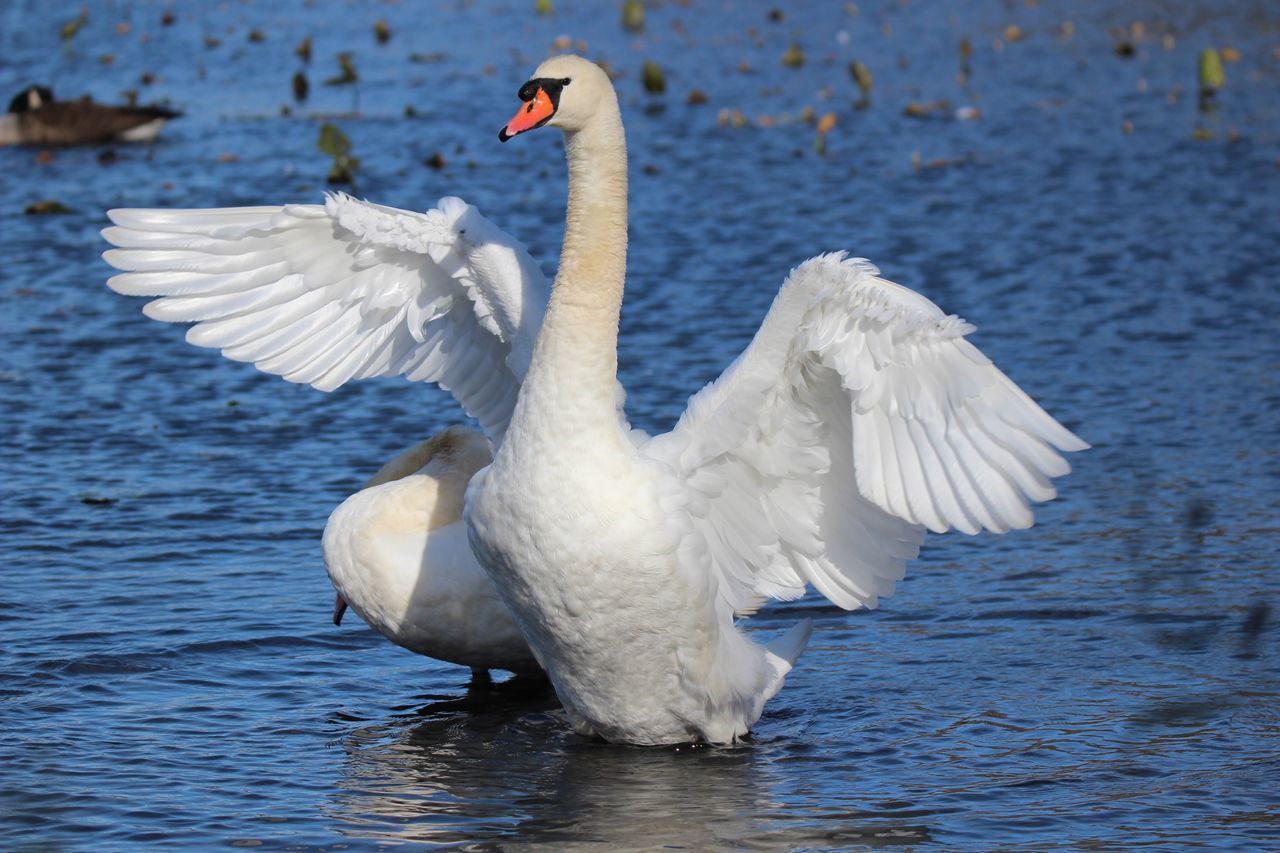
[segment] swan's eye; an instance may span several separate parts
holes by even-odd
[[[572,82],[571,78],[561,78],[559,81],[562,87],[567,86]]]

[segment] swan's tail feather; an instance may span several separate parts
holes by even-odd
[[[764,691],[764,701],[768,701],[781,689],[786,675],[791,669],[799,655],[805,648],[813,630],[812,619],[806,618],[799,622],[783,634],[766,644],[766,658],[773,670],[773,674]]]

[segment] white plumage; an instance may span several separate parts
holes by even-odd
[[[626,152],[615,94],[602,71],[577,57],[556,57],[540,67],[529,84],[539,91],[503,132],[503,139],[545,124],[565,130],[571,196],[559,275],[551,292],[525,251],[471,208],[452,198],[426,214],[406,213],[334,195],[325,205],[207,211],[113,211],[108,260],[128,272],[110,281],[122,293],[162,296],[146,310],[157,319],[195,321],[188,339],[289,378],[329,390],[351,379],[392,373],[443,385],[479,421],[496,449],[491,464],[424,463],[420,489],[411,475],[353,497],[332,516],[325,540],[326,562],[339,589],[360,590],[364,617],[403,645],[406,625],[435,620],[417,650],[460,661],[447,632],[474,638],[474,608],[456,607],[452,618],[427,617],[429,602],[383,576],[452,577],[423,587],[433,596],[505,602],[490,651],[497,660],[497,635],[517,625],[579,731],[625,742],[732,741],[745,733],[777,690],[809,635],[807,621],[766,647],[755,644],[734,623],[770,598],[797,599],[810,584],[841,608],[873,607],[895,587],[928,531],[1003,532],[1032,524],[1031,503],[1054,497],[1051,479],[1070,471],[1060,452],[1087,447],[1040,408],[964,338],[973,328],[920,295],[882,278],[870,263],[836,254],[810,259],[791,272],[752,343],[719,379],[695,395],[674,430],[650,439],[631,430],[618,406],[615,341],[626,253]],[[425,518],[468,480],[464,518],[471,549],[458,547],[456,518],[447,548]],[[385,531],[406,520],[417,526],[408,538]],[[451,562],[449,572],[432,573],[432,559]]]

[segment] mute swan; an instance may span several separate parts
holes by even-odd
[[[908,289],[882,279],[869,263],[835,254],[810,259],[791,272],[752,343],[718,380],[697,393],[673,431],[649,439],[630,429],[621,411],[616,376],[616,344],[627,248],[627,167],[623,127],[613,86],[597,65],[562,55],[544,62],[520,90],[521,110],[498,134],[501,140],[547,125],[564,131],[570,198],[559,271],[551,294],[524,251],[463,203],[450,199],[423,216],[334,196],[321,206],[199,211],[113,211],[108,261],[127,272],[109,282],[120,292],[163,296],[145,309],[158,320],[197,321],[187,339],[291,379],[329,390],[352,378],[394,373],[441,384],[478,420],[496,448],[493,463],[471,477],[464,512],[471,548],[514,616],[577,731],[627,743],[731,742],[746,734],[789,671],[811,632],[807,619],[763,647],[734,625],[768,598],[795,599],[811,584],[841,608],[872,607],[894,587],[928,530],[1003,531],[1032,525],[1029,503],[1055,496],[1050,479],[1070,471],[1059,452],[1086,448],[963,338],[973,328]]]
[[[348,604],[377,632],[410,651],[471,667],[479,673],[494,667],[521,673],[541,672],[511,613],[471,554],[462,515],[465,492],[472,475],[493,460],[484,437],[475,432],[455,425],[397,455],[333,512],[324,531],[323,548],[330,577],[337,591],[333,621],[338,625]]]
[[[31,145],[69,145],[111,142],[143,142],[152,140],[170,119],[181,116],[180,112],[158,106],[114,106],[99,104],[87,98],[74,101],[55,101],[51,88],[32,85],[12,99],[4,116],[0,118],[0,145],[26,144]]]

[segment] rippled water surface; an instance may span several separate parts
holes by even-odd
[[[950,16],[928,2],[778,3],[780,22],[762,4],[708,0],[650,4],[645,34],[624,34],[614,5],[556,0],[556,17],[536,17],[532,1],[177,4],[169,27],[161,3],[97,3],[71,43],[56,32],[82,5],[75,0],[0,8],[0,92],[38,82],[112,101],[130,87],[187,110],[154,147],[64,150],[0,149],[0,430],[4,513],[0,636],[0,848],[126,849],[145,843],[363,849],[406,842],[564,848],[841,849],[887,845],[1040,850],[1064,846],[1280,846],[1276,566],[1280,534],[1280,161],[1280,8],[1265,2],[970,3]],[[554,132],[497,144],[517,87],[562,33],[617,70],[632,151],[632,249],[620,355],[633,423],[661,431],[746,343],[790,266],[818,251],[847,248],[980,326],[973,339],[1052,412],[1093,444],[1032,530],[1001,537],[932,536],[896,595],[875,612],[843,613],[815,597],[770,608],[751,622],[763,635],[811,615],[814,641],[745,746],[631,750],[568,735],[546,690],[512,681],[468,687],[469,672],[395,649],[355,620],[334,628],[318,539],[328,512],[396,450],[460,418],[445,394],[387,379],[321,395],[194,348],[106,288],[98,231],[110,206],[215,206],[319,199],[327,164],[314,148],[321,114],[337,121],[354,141],[362,196],[421,210],[456,192],[523,239],[551,272],[562,229],[565,169]],[[1236,49],[1216,111],[1196,109],[1196,54],[1210,44]],[[799,114],[806,105],[838,114],[823,157]],[[360,87],[323,87],[344,49],[354,52]],[[666,67],[667,95],[645,96],[638,69],[646,57]],[[869,107],[854,111],[853,59],[875,74]],[[311,100],[284,116],[293,71],[306,68]],[[58,198],[69,215],[23,216],[25,204]],[[907,102],[950,101],[930,118],[904,117]],[[973,47],[967,87],[957,84],[961,38]],[[750,126],[717,127],[717,112],[738,107]],[[778,61],[792,41],[807,54],[801,69]],[[305,67],[292,48],[309,34],[315,58]],[[386,18],[393,38],[378,47],[371,27]],[[951,118],[959,106],[980,108],[976,122]]]

